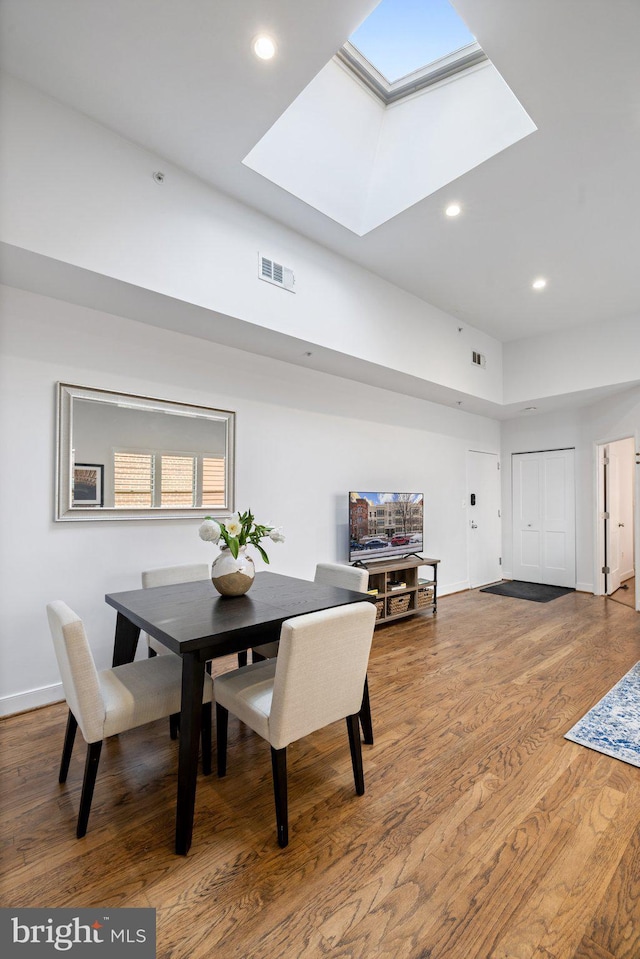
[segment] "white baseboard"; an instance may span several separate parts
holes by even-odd
[[[63,701],[65,700],[62,684],[58,683],[52,685],[0,698],[0,716],[4,717],[15,714],[28,711],[35,708]]]
[[[462,581],[458,583],[447,584],[445,585],[438,582],[437,591],[438,598],[439,597],[471,589],[468,579],[467,581]]]

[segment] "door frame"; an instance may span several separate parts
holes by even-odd
[[[637,568],[640,561],[640,431],[636,429],[595,441],[593,445],[593,460],[595,497],[594,536],[594,596],[605,596],[605,574],[601,573],[604,565],[605,547],[604,520],[604,492],[600,458],[601,448],[625,439],[634,439],[635,449],[634,504],[634,539],[635,601],[635,609],[640,612],[640,579]]]

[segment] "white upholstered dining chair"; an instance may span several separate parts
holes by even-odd
[[[369,573],[365,568],[334,563],[318,563],[316,567],[314,579],[315,583],[347,589],[363,593],[367,591],[369,579]],[[365,678],[362,703],[360,713],[360,721],[363,732],[364,742],[369,745],[374,743],[369,692],[368,677]],[[270,643],[260,645],[252,649],[252,661],[276,657],[278,653],[278,640]]]
[[[283,622],[278,657],[250,664],[214,679],[216,710],[218,776],[226,775],[228,713],[231,712],[270,743],[271,751],[278,843],[282,848],[288,844],[287,745],[337,720],[346,719],[356,792],[359,796],[365,793],[358,720],[376,616],[375,606],[367,601],[299,616]]]
[[[210,563],[196,563],[154,568],[142,572],[142,588],[151,588],[160,586],[173,585],[190,582],[209,580],[211,576]],[[171,653],[169,649],[160,642],[146,634],[149,656]],[[247,661],[247,651],[238,652],[238,666],[244,665]]]
[[[66,782],[76,733],[78,725],[87,744],[85,767],[76,834],[81,839],[86,833],[103,741],[108,737],[179,712],[181,703],[181,659],[176,656],[157,656],[98,671],[80,618],[62,600],[47,604],[47,614],[65,695],[69,710],[59,776],[59,783]],[[202,721],[202,756],[203,772],[211,773],[211,720],[212,682],[209,676],[205,676]]]
[[[150,588],[173,585],[191,582],[209,580],[211,575],[210,565],[205,562],[152,568],[142,572],[141,577],[143,588]],[[145,633],[149,658],[158,655],[176,655],[162,643]],[[179,734],[179,714],[170,715],[170,737],[175,740]],[[247,663],[247,651],[242,651],[237,654],[239,667]]]
[[[210,578],[210,568],[208,563],[194,563],[153,568],[142,572],[141,576],[143,588],[150,588],[162,586],[175,585],[195,581],[206,580]],[[171,654],[171,652],[164,644],[145,633],[148,647],[148,655],[152,657],[159,654]]]
[[[318,563],[316,567],[314,578],[315,583],[348,589],[359,592],[367,592],[369,575],[366,569],[343,564],[329,563]],[[252,648],[252,655],[256,654],[255,659],[267,659],[277,656],[278,650],[278,640]]]
[[[173,585],[210,579],[210,568],[208,563],[194,563],[152,568],[141,573],[142,588],[150,588]],[[175,655],[169,648],[145,632],[149,658],[159,655]],[[170,718],[170,737],[174,740],[178,739],[179,729],[179,714],[171,714]]]

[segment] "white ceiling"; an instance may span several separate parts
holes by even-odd
[[[3,68],[221,189],[459,318],[505,342],[549,331],[640,313],[640,203],[637,181],[640,164],[640,0],[451,0],[539,129],[531,135],[361,238],[242,165],[242,159],[373,8],[376,0],[35,0],[0,0],[0,52]],[[275,63],[259,63],[250,52],[250,39],[265,29],[278,39],[279,54]],[[445,203],[454,198],[463,204],[464,214],[453,221],[442,216]],[[544,293],[533,293],[530,281],[540,273],[550,280]]]

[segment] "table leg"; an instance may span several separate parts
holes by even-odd
[[[137,627],[120,612],[117,615],[114,648],[112,667],[131,662],[134,660],[141,627]]]
[[[205,663],[200,661],[196,655],[185,654],[182,658],[182,694],[180,720],[178,781],[176,820],[176,854],[186,855],[191,845],[195,804],[199,744],[202,716],[202,701],[205,673]]]

